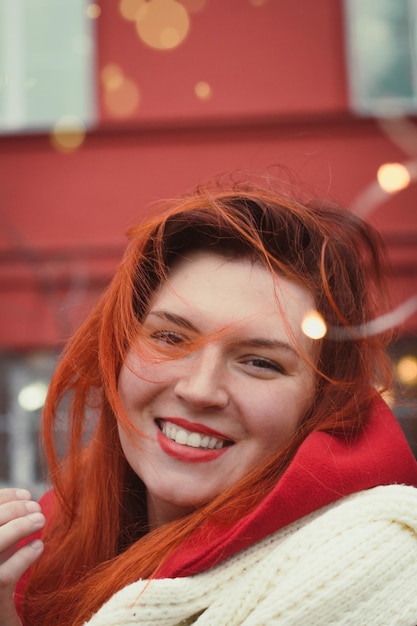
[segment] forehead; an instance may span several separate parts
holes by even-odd
[[[151,302],[150,310],[167,310],[199,322],[203,327],[210,326],[209,332],[217,331],[231,324],[248,328],[256,327],[257,332],[261,328],[266,335],[276,331],[278,326],[289,325],[291,333],[300,338],[302,334],[301,329],[301,322],[306,313],[314,307],[313,295],[306,289],[292,281],[271,272],[260,264],[247,259],[228,259],[216,253],[206,252],[196,252],[177,262],[171,270],[167,279],[156,292]]]

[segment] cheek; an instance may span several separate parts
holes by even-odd
[[[247,427],[265,440],[277,438],[289,438],[295,431],[308,411],[314,396],[314,383],[311,376],[302,381],[289,381],[272,392],[266,388],[262,393],[248,394],[246,406],[250,408],[246,412],[249,422]]]
[[[179,359],[145,358],[131,351],[128,355],[124,364],[121,369],[119,377],[118,386],[120,393],[131,393],[137,390],[146,391],[146,387],[150,387],[167,383],[173,379],[178,371],[179,363]]]
[[[133,390],[137,384],[137,377],[133,373],[127,365],[123,365],[119,375],[118,384],[118,393],[122,404],[127,411],[131,403],[133,394]]]
[[[137,402],[138,398],[142,397],[154,387],[157,382],[156,375],[155,366],[150,366],[137,358],[133,358],[130,356],[122,367],[120,373],[118,383],[118,393],[123,405],[127,408],[133,401]]]

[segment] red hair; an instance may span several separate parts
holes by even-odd
[[[387,310],[386,279],[387,264],[379,235],[359,218],[335,206],[301,202],[257,185],[232,183],[224,189],[210,184],[176,200],[157,216],[129,230],[130,243],[120,267],[102,298],[67,346],[52,380],[43,418],[43,437],[56,501],[55,510],[45,529],[45,553],[34,567],[25,596],[24,612],[31,626],[58,623],[81,625],[117,590],[136,580],[153,576],[164,559],[209,516],[219,524],[229,523],[253,508],[271,490],[305,438],[314,430],[325,430],[337,436],[353,436],[361,427],[376,393],[375,387],[389,385],[389,371],[385,349],[390,338],[382,335],[367,336],[361,329]],[[118,437],[117,420],[127,420],[117,393],[118,374],[130,345],[136,340],[152,294],[167,276],[174,261],[193,249],[209,249],[225,255],[254,259],[308,289],[313,294],[317,309],[332,330],[320,343],[317,390],[314,405],[288,445],[202,509],[153,531],[147,532],[145,487],[126,463]],[[62,449],[62,430],[67,448]]]

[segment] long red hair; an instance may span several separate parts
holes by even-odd
[[[130,244],[115,276],[93,311],[66,347],[53,378],[43,416],[43,436],[52,485],[57,503],[45,531],[45,552],[33,570],[26,592],[24,610],[29,625],[82,624],[117,590],[136,580],[153,576],[165,558],[208,517],[220,524],[230,523],[256,505],[270,491],[304,439],[314,430],[325,430],[337,436],[351,436],[361,428],[375,394],[375,387],[389,385],[389,371],[385,349],[390,338],[381,334],[366,336],[367,324],[386,311],[386,259],[380,237],[371,227],[345,210],[315,202],[305,203],[251,183],[231,183],[227,187],[210,184],[172,202],[158,215],[129,230]],[[202,509],[151,532],[147,530],[145,488],[126,462],[118,439],[117,420],[127,420],[117,393],[118,374],[130,345],[140,336],[140,327],[150,299],[176,259],[192,249],[210,249],[243,258],[250,257],[312,291],[317,308],[331,330],[321,342],[317,368],[317,391],[314,405],[288,445]]]

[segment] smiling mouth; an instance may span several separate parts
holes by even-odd
[[[156,422],[159,429],[163,434],[164,436],[178,444],[195,448],[218,450],[233,445],[234,442],[229,440],[223,439],[205,434],[201,434],[197,432],[188,430],[182,427],[177,426],[171,422],[157,418]]]

